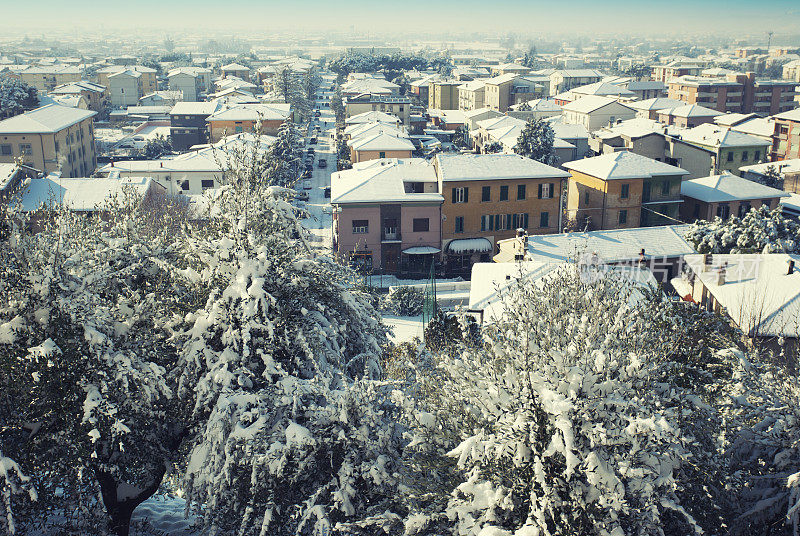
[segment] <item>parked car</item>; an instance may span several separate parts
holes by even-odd
[[[318,162],[318,167],[321,168],[327,168],[328,163],[326,159],[319,159]]]
[[[315,137],[311,137],[309,141],[309,144],[314,145],[317,143],[317,138]]]
[[[324,198],[329,199],[331,196],[331,188],[330,186],[326,186],[324,190]]]

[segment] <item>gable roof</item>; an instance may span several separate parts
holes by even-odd
[[[55,133],[86,119],[94,116],[97,112],[59,105],[54,103],[46,105],[36,109],[5,120],[0,121],[0,134]]]
[[[617,85],[601,81],[595,83],[577,87],[570,90],[573,94],[590,95],[615,95],[620,96],[631,97],[635,96],[634,92]]]
[[[406,192],[404,182],[436,182],[435,170],[429,162],[423,159],[381,159],[355,164],[353,169],[333,173],[331,180],[331,203],[335,204],[391,202],[414,202],[437,203],[443,202],[443,196],[437,192],[420,193]]]
[[[696,127],[685,130],[681,133],[681,139],[686,142],[700,145],[718,147],[738,147],[761,146],[772,145],[769,141],[753,136],[734,131],[727,127],[723,127],[710,123],[706,123]]]
[[[290,104],[241,104],[219,110],[210,115],[206,121],[217,121],[221,120],[230,121],[273,120],[285,120],[291,115]]]
[[[225,65],[220,68],[221,71],[248,71],[251,70],[247,67],[240,64],[235,63],[231,63],[226,65]]]
[[[688,175],[687,170],[661,162],[627,151],[621,151],[564,163],[562,167],[605,180],[617,180],[663,176]]]
[[[563,111],[569,111],[577,113],[590,113],[610,105],[617,105],[633,111],[634,110],[619,102],[615,99],[598,95],[587,95],[563,106]]]
[[[731,174],[724,174],[716,175],[683,181],[681,185],[681,194],[688,197],[709,203],[769,198],[789,197],[789,193],[763,185],[757,182],[742,178]]]
[[[661,110],[683,106],[685,102],[665,97],[659,97],[640,101],[633,101],[625,104],[628,106],[635,109],[644,111]]]
[[[386,132],[380,132],[371,136],[367,136],[353,141],[352,148],[357,151],[362,151],[369,150],[376,151],[383,150],[412,151],[416,148],[408,139],[396,136]]]
[[[715,117],[724,114],[722,112],[695,104],[689,104],[659,111],[659,113],[676,117],[692,118],[693,117]]]
[[[101,208],[115,196],[123,196],[128,188],[132,189],[141,195],[147,192],[151,185],[153,179],[145,177],[137,177],[117,179],[103,178],[81,178],[45,177],[31,180],[21,196],[21,203],[23,211],[33,211],[50,203],[61,204],[72,211],[91,211]]]
[[[443,182],[454,181],[535,178],[567,178],[570,174],[562,170],[516,154],[438,154],[436,158],[439,177]]]
[[[346,119],[345,123],[349,125],[361,123],[379,122],[391,124],[396,124],[400,121],[398,117],[381,111],[369,111],[354,115]]]

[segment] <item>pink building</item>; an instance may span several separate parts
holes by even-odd
[[[436,173],[432,165],[421,159],[401,159],[385,158],[355,164],[353,169],[334,173],[331,180],[331,202],[335,208],[333,224],[334,243],[333,248],[337,255],[369,270],[382,273],[425,273],[440,252],[441,238],[441,206],[444,198],[438,192]]]

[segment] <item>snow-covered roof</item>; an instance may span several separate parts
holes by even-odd
[[[443,182],[456,181],[537,178],[564,178],[569,177],[569,173],[559,169],[516,154],[437,154],[436,159],[440,178]]]
[[[695,104],[688,104],[684,105],[662,110],[659,113],[676,117],[690,118],[701,117],[715,117],[724,114],[722,112]]]
[[[383,94],[388,95],[398,90],[400,86],[384,79],[368,78],[350,81],[344,84],[341,87],[343,93],[356,93]]]
[[[286,120],[291,114],[290,104],[270,103],[272,104],[241,104],[225,109],[219,110],[208,117],[207,121],[238,121],[271,120]]]
[[[571,124],[560,122],[550,122],[553,131],[556,138],[568,140],[587,139],[589,138],[589,131],[581,124]]]
[[[794,274],[788,274],[788,263],[791,259],[800,267],[800,255],[776,254],[713,254],[710,269],[704,269],[703,255],[687,255],[684,260],[719,304],[724,307],[728,315],[744,332],[754,336],[774,336],[797,337],[800,333],[800,270],[795,269]],[[719,269],[724,266],[725,270],[724,283],[720,285],[718,279]]]
[[[779,161],[745,166],[739,167],[740,171],[765,175],[770,167],[780,174],[791,173],[796,173],[800,172],[800,159],[789,159]]]
[[[567,104],[563,108],[564,111],[579,113],[590,113],[609,105],[616,105],[630,109],[628,106],[619,102],[615,99],[598,95],[587,95]]]
[[[248,71],[251,70],[247,67],[240,64],[235,63],[231,63],[221,67],[220,69],[222,72],[231,71]]]
[[[722,126],[733,126],[748,120],[754,118],[758,117],[758,115],[753,113],[725,113],[715,117],[714,122],[715,123]]]
[[[403,131],[394,125],[375,122],[377,123],[368,123],[352,125],[345,129],[345,134],[350,136],[350,142],[351,146],[356,140],[366,139],[365,138],[373,136],[379,133],[386,133],[396,137],[406,138],[410,137]]]
[[[434,192],[420,193],[406,192],[405,182],[436,182],[435,170],[429,162],[423,159],[378,159],[356,164],[349,170],[333,173],[331,177],[331,204],[350,204],[396,202],[442,203],[443,199],[441,194]]]
[[[769,138],[770,142],[774,131],[774,122],[769,118],[755,117],[741,122],[731,127],[731,130],[758,137],[765,138]]]
[[[522,104],[526,104],[530,107],[532,112],[536,111],[541,112],[562,112],[562,107],[555,103],[554,101],[546,99],[534,99],[523,103],[517,104],[510,107],[513,110],[518,110]]]
[[[518,74],[514,73],[507,73],[501,75],[486,79],[485,83],[489,85],[498,85],[511,82],[519,76]]]
[[[490,252],[494,249],[492,243],[488,238],[479,237],[475,238],[455,239],[448,242],[446,249],[447,253],[460,254],[480,252]]]
[[[196,102],[180,101],[176,103],[170,112],[170,115],[211,115],[222,107],[222,101]]]
[[[15,163],[0,163],[0,192],[7,188],[9,184],[19,170],[19,166]]]
[[[650,111],[654,110],[657,111],[682,106],[686,103],[682,101],[664,97],[658,97],[640,101],[627,102],[626,105],[637,110],[646,111]]]
[[[800,122],[800,108],[795,108],[795,109],[777,114],[773,116],[773,118],[790,121],[796,122]]]
[[[483,312],[484,321],[492,322],[502,318],[508,293],[518,284],[542,286],[549,276],[554,275],[560,270],[573,270],[574,265],[561,261],[533,260],[535,261],[488,263],[477,263],[472,266],[469,302],[469,309]],[[650,271],[634,267],[618,267],[599,265],[594,273],[602,275],[615,273],[629,278],[640,285],[656,288],[657,282]]]
[[[652,258],[673,258],[695,253],[694,249],[684,236],[690,225],[674,225],[607,230],[547,235],[532,235],[528,237],[527,259],[544,262],[561,262],[574,261],[589,253],[596,253],[604,263],[617,263],[634,261],[640,258],[640,253],[643,248],[646,255]],[[503,252],[502,244],[508,241],[500,241]]]
[[[657,161],[629,151],[619,151],[598,156],[564,163],[562,167],[605,180],[617,180],[663,176],[688,175],[687,171],[681,168]]]
[[[505,128],[511,126],[520,126],[524,127],[526,123],[524,120],[509,116],[500,116],[478,121],[477,126],[486,130],[492,130],[500,128]]]
[[[639,81],[635,80],[630,80],[632,81],[627,82],[627,89],[632,91],[655,90],[666,90],[666,85],[662,81],[654,80],[643,80]]]
[[[621,136],[632,139],[640,138],[648,135],[665,133],[672,134],[681,130],[680,128],[666,125],[657,121],[642,117],[637,117],[604,127],[600,130],[594,133],[594,136],[600,139],[606,139]]]
[[[706,123],[696,127],[683,131],[681,135],[682,140],[687,142],[705,146],[722,147],[738,147],[761,146],[771,145],[771,142],[765,140],[754,136],[734,131],[727,127],[723,127],[710,123]]]
[[[141,73],[156,73],[157,71],[152,68],[140,65],[113,65],[97,70],[97,73],[108,74],[113,73],[117,73],[130,70],[131,71],[135,71]]]
[[[366,123],[377,122],[393,124],[398,124],[400,120],[395,116],[384,112],[376,111],[369,111],[354,115],[346,119],[345,123],[349,125],[361,123]]]
[[[95,116],[96,112],[88,110],[84,110],[57,104],[49,104],[34,110],[0,121],[0,134],[55,133],[86,119]]]
[[[623,97],[634,97],[634,92],[617,85],[601,81],[583,86],[576,87],[570,90],[572,93],[580,95],[599,95],[603,96],[607,95],[611,95]]]
[[[123,196],[127,190],[131,189],[143,196],[151,186],[153,179],[146,177],[132,177],[119,179],[105,178],[73,178],[45,177],[31,180],[21,196],[21,203],[23,211],[33,211],[43,206],[47,206],[51,203],[61,204],[73,211],[92,211],[103,207],[116,196]]]
[[[55,87],[50,93],[53,94],[73,94],[80,93],[83,91],[91,91],[99,93],[102,93],[106,91],[106,87],[92,82],[84,81],[77,82],[73,82],[60,85]]]
[[[407,138],[398,136],[387,132],[378,132],[370,136],[361,137],[355,140],[351,140],[350,144],[354,150],[359,151],[412,151],[416,148]]]
[[[730,174],[721,174],[684,181],[681,185],[681,194],[708,203],[771,198],[788,197],[789,193],[765,185]]]

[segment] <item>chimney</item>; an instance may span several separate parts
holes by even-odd
[[[711,265],[712,261],[712,255],[710,254],[704,254],[703,257],[703,270],[704,272],[708,271]]]
[[[795,261],[790,259],[788,262],[788,268],[787,275],[792,275],[794,272],[795,265]]]
[[[728,263],[726,261],[719,269],[717,275],[717,285],[721,286],[725,284],[726,280],[726,276],[727,268]]]
[[[160,162],[160,167],[163,168],[163,162]]]

